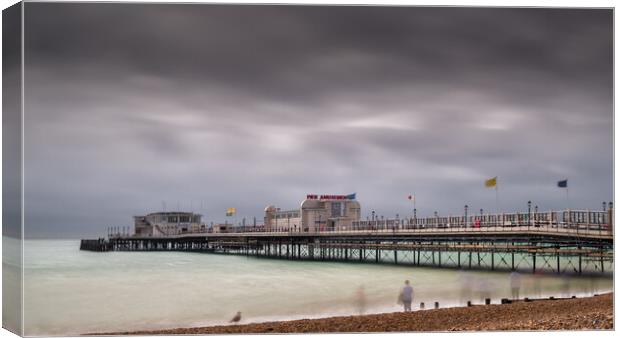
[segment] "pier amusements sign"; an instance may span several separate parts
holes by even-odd
[[[353,200],[357,197],[355,193],[347,195],[320,195],[308,194],[305,199],[314,200]]]

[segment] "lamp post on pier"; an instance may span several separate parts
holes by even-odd
[[[607,203],[605,202],[602,203],[603,211],[607,211],[606,210]]]
[[[468,205],[465,205],[464,208],[464,224],[465,228],[467,228],[467,224],[468,220],[467,216],[468,210]]]
[[[528,229],[529,230],[531,215],[531,201],[529,201],[527,202],[528,208],[528,217],[527,221]]]
[[[607,222],[609,231],[613,231],[612,227],[614,222],[613,221],[614,217],[613,212],[613,202],[609,201],[608,204],[609,211],[607,213]]]

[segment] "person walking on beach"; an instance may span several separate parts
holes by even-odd
[[[404,311],[406,312],[410,312],[411,310],[411,304],[413,300],[413,288],[410,284],[409,280],[405,280],[405,284],[400,293],[399,298],[399,304],[401,301],[404,306]]]
[[[515,271],[513,271],[510,275],[510,282],[512,294],[512,299],[514,300],[518,300],[519,298],[519,292],[521,284],[521,277],[519,273]]]
[[[360,315],[364,315],[366,308],[366,297],[364,287],[362,284],[358,289],[355,296],[355,300],[356,306]]]

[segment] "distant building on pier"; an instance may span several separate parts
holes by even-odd
[[[158,212],[154,213],[151,213],[144,216],[134,216],[135,234],[137,236],[144,236],[155,237],[176,235],[191,232],[199,232],[204,225],[201,225],[201,219],[202,215],[189,212]]]
[[[287,231],[310,232],[328,229],[342,230],[351,229],[353,222],[360,221],[361,210],[359,202],[355,198],[355,194],[350,195],[307,195],[306,199],[301,203],[300,209],[290,210],[281,210],[272,205],[265,208],[265,228],[269,231]]]

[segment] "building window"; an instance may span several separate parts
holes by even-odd
[[[331,207],[331,217],[341,217],[342,215],[342,203],[340,202],[332,202]]]

